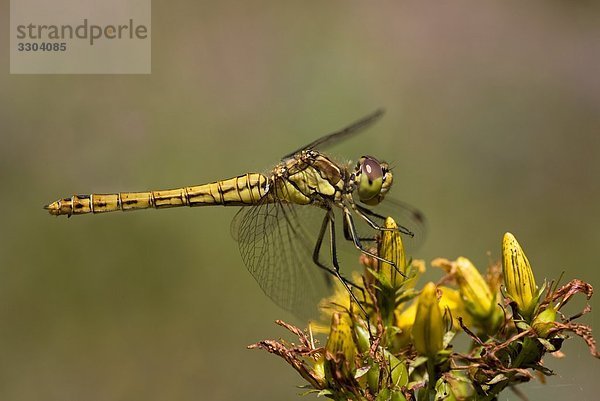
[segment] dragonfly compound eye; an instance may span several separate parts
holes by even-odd
[[[363,156],[359,162],[358,193],[360,201],[366,204],[375,205],[381,201],[380,195],[382,191],[382,187],[384,179],[384,172],[381,163],[373,157],[367,156]]]

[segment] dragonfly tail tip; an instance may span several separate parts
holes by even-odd
[[[54,215],[58,215],[61,214],[60,205],[58,202],[52,202],[54,203],[47,204],[43,206],[43,209],[47,210],[50,214]]]

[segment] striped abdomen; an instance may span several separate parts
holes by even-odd
[[[53,215],[68,215],[92,213],[101,213],[121,210],[122,211],[152,208],[165,208],[182,206],[235,205],[253,205],[268,192],[269,186],[269,179],[260,173],[250,173],[244,175],[203,185],[166,190],[139,192],[126,192],[110,194],[73,195],[69,198],[60,199],[44,207]]]

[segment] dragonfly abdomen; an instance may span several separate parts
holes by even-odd
[[[255,172],[202,185],[165,190],[138,192],[126,192],[107,194],[74,195],[69,198],[62,198],[44,207],[53,215],[69,215],[135,210],[153,208],[159,209],[183,206],[236,205],[240,206],[256,204],[267,192],[269,188],[269,179],[263,175]]]

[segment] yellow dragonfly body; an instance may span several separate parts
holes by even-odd
[[[300,313],[322,295],[322,289],[329,277],[319,271],[330,273],[342,282],[354,300],[358,302],[351,289],[352,283],[340,274],[336,251],[334,210],[341,210],[345,237],[363,253],[383,262],[392,263],[379,257],[364,247],[355,227],[354,216],[358,216],[377,232],[385,230],[377,221],[385,217],[374,212],[370,207],[379,205],[392,185],[393,177],[388,165],[370,156],[363,156],[354,167],[338,163],[319,150],[324,147],[359,131],[372,123],[382,115],[382,111],[378,111],[341,130],[325,136],[287,155],[268,174],[248,173],[235,177],[206,184],[173,189],[138,192],[122,192],[110,194],[75,195],[55,201],[44,207],[53,215],[74,215],[154,208],[158,209],[185,206],[207,206],[212,205],[243,206],[233,222],[244,262],[267,295],[284,308]],[[298,212],[299,207],[320,209],[324,215],[318,234],[308,232]],[[329,235],[332,258],[329,265],[320,258],[320,251],[327,231]],[[422,213],[408,207],[411,220],[417,224],[423,223]],[[310,268],[310,259],[321,270]],[[401,228],[405,234],[412,235],[410,230]]]

